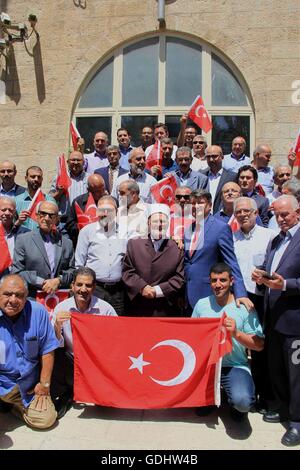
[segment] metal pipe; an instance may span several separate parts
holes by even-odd
[[[158,20],[160,23],[165,22],[165,0],[158,0]]]

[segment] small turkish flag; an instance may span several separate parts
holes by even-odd
[[[255,188],[259,195],[263,196],[264,197],[266,196],[265,192],[261,184],[256,184]]]
[[[234,213],[229,220],[228,223],[228,224],[230,227],[232,232],[237,232],[240,228],[240,226],[234,215]]]
[[[53,317],[53,313],[56,306],[61,302],[65,300],[69,297],[69,290],[67,289],[61,289],[63,290],[58,290],[54,293],[50,294],[48,294],[45,292],[41,291],[37,291],[36,297],[36,301],[41,304],[45,307],[49,314],[50,320],[51,321]]]
[[[189,218],[182,216],[178,216],[174,214],[172,214],[170,218],[169,231],[169,236],[176,240],[183,240],[185,232],[187,229],[192,223],[194,219],[193,218]]]
[[[4,272],[12,263],[12,261],[7,242],[5,236],[5,231],[3,226],[1,222],[0,223],[0,254],[1,252],[0,261],[0,273]]]
[[[84,212],[82,210],[76,201],[75,202],[75,209],[78,223],[77,224],[79,231],[85,226],[98,220],[97,211],[97,207],[95,203],[94,199],[91,193],[89,193],[88,199],[85,208]]]
[[[188,117],[196,123],[200,128],[204,130],[205,133],[208,133],[213,127],[211,121],[207,112],[204,106],[204,103],[201,96],[199,95],[198,95],[191,107],[188,113]]]
[[[69,197],[69,194],[68,189],[71,185],[71,180],[69,176],[65,159],[64,154],[63,154],[58,157],[58,172],[56,184],[57,187],[62,187],[66,196]]]
[[[32,220],[37,221],[37,215],[36,210],[37,206],[40,202],[45,201],[45,197],[41,190],[41,188],[39,188],[36,192],[28,209],[29,215],[29,216]]]
[[[76,401],[120,408],[148,409],[204,406],[220,404],[219,380],[221,357],[231,351],[231,337],[224,325],[224,318],[203,318],[113,317],[93,315],[86,315],[73,313],[71,321],[72,326],[74,350],[74,397]]]
[[[170,206],[175,203],[174,202],[177,185],[176,179],[174,175],[171,175],[171,176],[163,179],[159,182],[151,187],[150,190],[156,202],[161,203],[168,204],[166,205]]]
[[[153,146],[147,158],[146,163],[146,167],[149,171],[153,166],[157,165],[161,167],[162,167],[162,163],[163,155],[160,141],[157,141]]]
[[[299,129],[297,137],[294,145],[292,151],[296,153],[296,159],[294,164],[295,168],[296,166],[300,166],[300,129]]]
[[[81,138],[80,134],[75,125],[72,121],[70,124],[70,130],[72,141],[72,143],[74,150],[77,150],[77,143],[79,138]]]

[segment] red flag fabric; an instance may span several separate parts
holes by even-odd
[[[157,141],[153,146],[147,158],[146,163],[146,169],[151,170],[152,166],[157,165],[158,165],[162,168],[163,153],[162,152],[161,145],[160,141]]]
[[[261,184],[256,184],[255,188],[259,195],[263,196],[264,197],[266,196],[265,192]]]
[[[232,232],[237,232],[240,228],[240,226],[234,215],[234,213],[229,220],[228,223],[228,224],[230,227]]]
[[[91,193],[89,193],[88,199],[86,204],[85,211],[82,211],[82,210],[76,201],[75,202],[75,209],[78,223],[77,224],[79,231],[85,226],[98,220],[97,211],[97,207],[95,203],[94,199]]]
[[[182,216],[177,216],[173,213],[170,218],[169,231],[168,236],[172,237],[174,239],[179,240],[177,239],[183,240],[184,238],[184,234],[186,229],[190,226],[194,219],[193,218],[189,218]]]
[[[54,293],[52,294],[48,294],[45,292],[41,291],[37,291],[36,297],[36,301],[42,304],[47,310],[49,314],[50,320],[52,320],[55,307],[61,302],[65,300],[69,297],[69,290],[67,289],[61,289],[63,290],[58,290]]]
[[[207,133],[213,128],[212,123],[206,110],[204,106],[203,98],[199,95],[198,95],[191,107],[188,113],[188,117],[196,123],[200,128],[204,130],[205,133]]]
[[[40,202],[45,201],[45,197],[41,190],[41,188],[39,188],[35,194],[30,205],[28,209],[29,215],[29,217],[35,221],[37,221],[37,217],[36,210],[37,206]]]
[[[7,242],[5,236],[5,231],[3,226],[1,222],[0,223],[0,254],[1,252],[0,261],[0,273],[1,273],[7,269],[12,263],[12,261]]]
[[[296,159],[294,165],[296,167],[300,166],[300,130],[299,128],[298,134],[296,138],[295,143],[293,147],[292,151],[296,153]]]
[[[70,130],[72,141],[72,143],[74,150],[77,150],[77,143],[79,138],[81,138],[80,134],[75,125],[72,121],[70,124]]]
[[[225,318],[147,318],[113,317],[77,314],[72,314],[72,324],[74,351],[74,397],[76,401],[120,408],[129,408],[142,409],[205,406],[220,403],[219,388],[221,357],[231,351],[231,338],[223,324]]]
[[[64,154],[63,154],[59,156],[58,161],[58,173],[57,178],[56,185],[62,187],[64,190],[64,192],[67,197],[69,196],[68,189],[71,185],[71,179],[69,176],[65,159]]]
[[[174,175],[171,175],[170,177],[162,179],[161,181],[156,184],[152,186],[150,190],[156,202],[161,203],[167,204],[169,206],[174,205],[175,193],[177,186],[177,184],[176,179]]]

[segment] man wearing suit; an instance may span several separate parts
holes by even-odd
[[[283,194],[273,204],[275,216],[281,232],[269,245],[267,251],[263,269],[255,269],[251,277],[259,285],[266,285],[264,302],[265,312],[265,331],[268,361],[271,383],[275,397],[275,403],[272,411],[267,412],[264,416],[264,421],[275,423],[289,419],[289,428],[284,435],[281,442],[287,446],[300,445],[300,340],[300,211],[297,199],[293,196]]]
[[[223,158],[223,153],[221,147],[213,145],[206,148],[205,153],[209,169],[203,170],[202,173],[208,177],[208,186],[207,188],[210,193],[212,197],[212,201],[213,213],[214,214],[220,210],[222,201],[222,189],[225,183],[230,182],[237,182],[237,176],[234,172],[227,170],[222,167]]]
[[[184,284],[183,251],[179,249],[174,241],[165,238],[169,222],[168,207],[162,204],[153,204],[148,221],[149,233],[148,238],[138,238],[129,240],[127,248],[127,252],[123,264],[123,273],[122,278],[127,290],[130,302],[126,313],[131,316],[176,316],[180,315],[180,310],[178,304],[178,300]]]
[[[243,196],[248,197],[254,199],[257,205],[258,209],[258,213],[264,227],[268,227],[269,221],[269,204],[270,206],[269,199],[259,194],[255,187],[258,180],[258,175],[257,170],[253,167],[249,165],[247,165],[240,167],[237,174],[238,178],[238,183],[241,188]]]
[[[209,275],[211,266],[218,262],[224,262],[229,265],[232,271],[234,279],[233,289],[236,302],[238,307],[242,302],[248,310],[253,308],[253,304],[247,297],[247,293],[236,257],[234,251],[232,234],[229,226],[214,218],[211,214],[212,201],[210,193],[204,190],[192,191],[193,214],[196,220],[185,233],[185,270],[187,286],[187,296],[189,307],[193,308],[199,299],[207,297],[212,294]],[[201,223],[201,217],[204,218],[204,223]],[[197,242],[194,241],[198,238]]]
[[[189,186],[192,190],[201,189],[207,189],[208,181],[206,176],[199,172],[194,171],[190,168],[192,163],[192,153],[191,148],[187,147],[179,147],[176,152],[176,164],[178,165],[179,169],[175,171],[175,175],[177,182],[177,186]]]
[[[1,182],[0,189],[0,195],[6,196],[15,197],[25,192],[26,188],[15,183],[15,179],[17,171],[15,164],[9,161],[3,161],[0,165],[0,178]]]
[[[100,168],[95,170],[94,174],[100,174],[104,180],[105,184],[105,189],[109,195],[111,193],[113,186],[117,178],[123,174],[127,173],[127,170],[119,166],[120,156],[121,156],[120,149],[115,145],[111,145],[107,147],[107,156],[109,164],[108,166]]]
[[[28,285],[30,297],[35,297],[37,290],[42,290],[48,294],[52,294],[59,288],[68,288],[72,280],[72,276],[74,269],[74,253],[71,240],[61,235],[55,230],[58,219],[58,208],[56,203],[48,202],[41,202],[37,209],[38,227],[36,230],[23,234],[16,239],[12,273],[21,275]]]

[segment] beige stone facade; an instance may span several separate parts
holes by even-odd
[[[25,48],[23,43],[14,43],[8,60],[9,68],[6,75],[4,57],[0,59],[0,79],[6,83],[6,102],[0,105],[0,159],[9,158],[16,163],[21,176],[28,165],[36,163],[44,169],[48,183],[54,171],[56,156],[69,148],[69,124],[79,97],[90,73],[103,58],[123,43],[159,30],[156,0],[10,0],[0,0],[1,11],[6,11],[15,22],[24,22],[30,12],[38,16],[37,30],[40,35],[40,44],[36,43],[35,35],[30,36]],[[300,95],[297,91],[300,87],[300,4],[298,0],[166,0],[166,31],[185,34],[211,44],[233,63],[244,78],[251,96],[255,121],[254,143],[268,142],[273,147],[274,161],[282,160],[286,155],[300,125]]]

